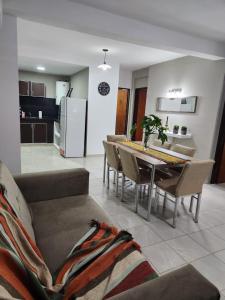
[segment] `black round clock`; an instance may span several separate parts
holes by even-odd
[[[106,82],[101,82],[98,86],[98,90],[100,95],[105,96],[109,94],[110,92],[110,87],[108,83]]]

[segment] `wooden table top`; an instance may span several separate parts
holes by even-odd
[[[142,160],[143,161],[152,165],[158,166],[163,165],[167,165],[167,163],[161,160],[139,151],[131,148],[118,142],[111,142],[114,144],[118,147],[125,149],[130,152],[134,154],[137,158]],[[171,155],[180,159],[187,161],[193,160],[193,157],[187,156],[170,150],[155,146],[151,145],[150,148],[161,152],[166,154]]]

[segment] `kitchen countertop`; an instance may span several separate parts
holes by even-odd
[[[41,119],[37,117],[27,117],[25,118],[20,118],[20,122],[23,123],[44,123],[48,122],[48,123],[57,121],[59,121],[55,119],[57,118],[48,117],[44,117]]]

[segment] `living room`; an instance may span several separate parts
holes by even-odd
[[[3,7],[3,15],[0,27],[0,86],[2,107],[0,111],[0,171],[1,237],[0,299],[148,299],[213,300],[225,298],[225,207],[224,203],[225,161],[224,149],[225,99],[225,47],[221,23],[223,19],[224,3],[205,4],[201,17],[195,13],[202,4],[198,1],[188,3],[173,1],[158,3],[143,0],[137,5],[126,0],[118,2],[66,0],[62,1],[44,0],[38,1],[12,0],[0,2],[0,13]],[[64,125],[69,132],[69,108],[74,99],[74,113],[71,120],[77,119],[71,136],[66,134],[64,142],[72,141],[72,150],[77,151],[79,142],[82,146],[79,154],[70,154],[63,145],[62,138]],[[35,137],[35,126],[42,125],[51,127],[50,136],[41,133]],[[67,89],[57,98],[57,82],[67,84]],[[78,108],[78,102],[85,100],[84,118]],[[26,137],[27,132],[24,124],[30,124],[32,137]],[[18,88],[21,83],[26,84],[27,94]],[[64,108],[68,115],[63,124]],[[215,22],[208,25],[209,15]],[[54,109],[45,105],[53,102]],[[212,9],[217,4],[218,10]]]

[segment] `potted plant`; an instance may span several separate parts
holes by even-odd
[[[135,133],[137,128],[136,123],[134,123],[131,128],[130,131],[130,140],[133,140],[134,138]]]
[[[179,126],[178,125],[174,125],[173,129],[173,133],[176,134],[178,134],[179,130]]]
[[[162,120],[158,117],[152,114],[148,116],[145,116],[143,120],[142,121],[141,126],[144,130],[144,147],[147,148],[147,146],[150,136],[154,134],[158,134],[158,139],[162,141],[162,143],[163,145],[166,140],[167,142],[167,136],[164,132],[166,131],[166,128],[162,126]]]
[[[181,133],[182,135],[186,135],[187,133],[187,127],[186,126],[182,126],[181,129]]]

